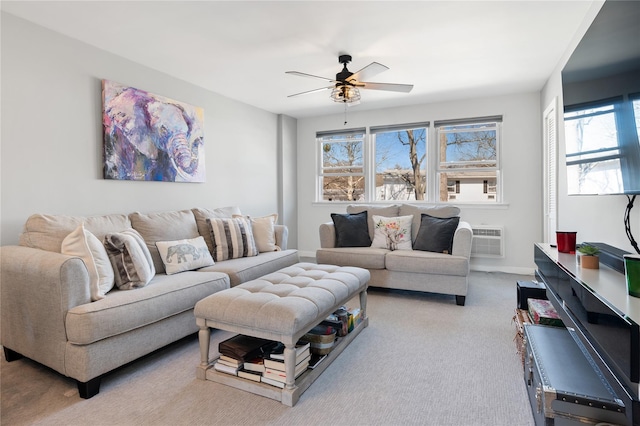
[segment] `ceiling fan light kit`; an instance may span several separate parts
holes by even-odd
[[[343,69],[332,79],[295,71],[288,71],[285,73],[295,75],[319,79],[331,82],[332,86],[311,90],[291,95],[289,97],[299,96],[326,90],[331,90],[330,98],[335,102],[352,105],[357,105],[361,98],[359,89],[379,90],[409,93],[412,89],[414,85],[403,84],[381,83],[375,83],[362,81],[388,69],[389,68],[377,62],[373,62],[355,73],[349,72],[347,65],[353,59],[349,54],[339,55],[338,62],[343,64]]]

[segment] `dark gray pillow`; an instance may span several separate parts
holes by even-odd
[[[413,249],[418,250],[442,253],[451,254],[452,250],[454,234],[458,226],[460,217],[442,218],[434,217],[423,213],[421,216],[421,222],[416,239],[414,242]]]
[[[368,232],[367,211],[355,214],[338,214],[332,213],[331,216],[335,226],[336,242],[336,247],[367,247],[371,246],[371,239]]]

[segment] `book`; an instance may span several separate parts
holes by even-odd
[[[255,358],[244,362],[243,367],[246,370],[261,373],[265,371],[264,360],[263,358]]]
[[[222,361],[223,361],[229,365],[232,365],[239,366],[243,364],[243,360],[241,360],[224,355],[220,355],[219,360]]]
[[[265,369],[277,370],[284,372],[285,370],[284,360],[277,360],[265,359],[264,362]],[[296,370],[300,365],[300,364],[305,362],[308,364],[310,357],[310,352],[307,350],[304,358],[300,360],[296,363]]]
[[[285,384],[286,383],[276,380],[274,380],[264,376],[261,377],[261,382],[274,386],[281,388],[284,388]]]
[[[286,375],[284,371],[277,370],[266,368],[265,372],[261,374],[265,377],[275,380],[279,381],[286,382]],[[297,365],[295,371],[295,378],[299,377],[302,373],[306,371],[308,366],[308,358],[306,360]]]
[[[310,347],[310,343],[305,341],[299,341],[296,345],[296,359],[302,359],[306,356],[303,355],[304,351]],[[269,356],[270,359],[284,360],[284,347],[282,350],[277,352],[272,352]]]
[[[562,320],[553,306],[550,301],[539,299],[528,299],[529,310],[529,314],[533,323],[536,324],[564,327]]]
[[[216,361],[219,363],[223,365],[224,365],[235,368],[241,368],[243,365],[243,363],[230,362],[220,358]]]
[[[233,367],[223,364],[219,362],[216,362],[213,367],[217,371],[228,374],[232,375],[237,376],[237,372],[239,368],[240,367]]]
[[[242,360],[254,358],[271,352],[278,344],[278,342],[244,335],[236,335],[219,343],[218,351],[222,355],[235,359]]]
[[[309,369],[313,369],[317,367],[326,357],[328,355],[324,354],[326,355],[311,354],[308,367]]]
[[[258,372],[251,371],[243,369],[239,369],[237,373],[239,377],[258,382],[262,381],[261,380],[262,374]]]

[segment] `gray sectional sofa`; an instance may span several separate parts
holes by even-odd
[[[336,247],[336,229],[334,221],[321,224],[319,229],[321,248],[316,251],[316,259],[318,263],[325,263],[343,266],[354,266],[368,269],[371,274],[370,287],[378,287],[455,295],[457,305],[464,305],[468,289],[468,277],[470,269],[470,258],[472,239],[472,230],[468,223],[460,219],[452,239],[451,253],[442,253],[420,250],[390,250],[385,248],[363,247]],[[366,211],[368,218],[368,230],[370,239],[374,240],[374,227],[373,216],[395,217],[412,216],[411,231],[411,240],[414,246],[419,232],[423,213],[436,218],[443,218],[459,217],[460,209],[454,206],[422,206],[406,204],[385,206],[353,204],[347,207],[347,214],[355,214]]]
[[[142,356],[198,331],[193,311],[196,302],[216,292],[294,264],[298,262],[297,250],[287,249],[287,228],[276,224],[273,229],[277,251],[261,252],[255,256],[216,261],[214,265],[168,275],[155,242],[160,242],[203,237],[211,251],[212,238],[206,218],[229,218],[241,211],[234,207],[219,209],[196,209],[147,214],[139,213],[86,217],[34,215],[27,220],[18,246],[1,247],[1,341],[7,361],[12,361],[25,356],[77,381],[80,397],[89,398],[98,393],[102,375]],[[115,288],[95,298],[90,284],[91,268],[82,258],[61,253],[65,238],[81,225],[101,242],[106,235],[133,229],[142,237],[148,249],[155,273],[146,285],[128,290]]]

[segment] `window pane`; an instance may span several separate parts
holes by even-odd
[[[375,133],[375,160],[376,172],[375,177],[376,193],[375,200],[424,200],[426,188],[426,128],[419,128],[396,131],[381,132]]]
[[[495,125],[489,124],[476,124],[465,126],[452,126],[439,128],[440,159],[440,168],[497,167],[497,130]]]
[[[322,168],[331,168],[338,167],[343,168],[346,166],[357,166],[362,169],[363,165],[363,140],[354,140],[356,141],[334,142],[329,143],[325,142],[322,143]]]
[[[322,201],[360,201],[364,200],[364,185],[365,181],[364,176],[324,176],[322,179]]]
[[[463,172],[446,172],[440,173],[439,189],[440,201],[445,202],[497,202],[497,172],[493,171]]]

